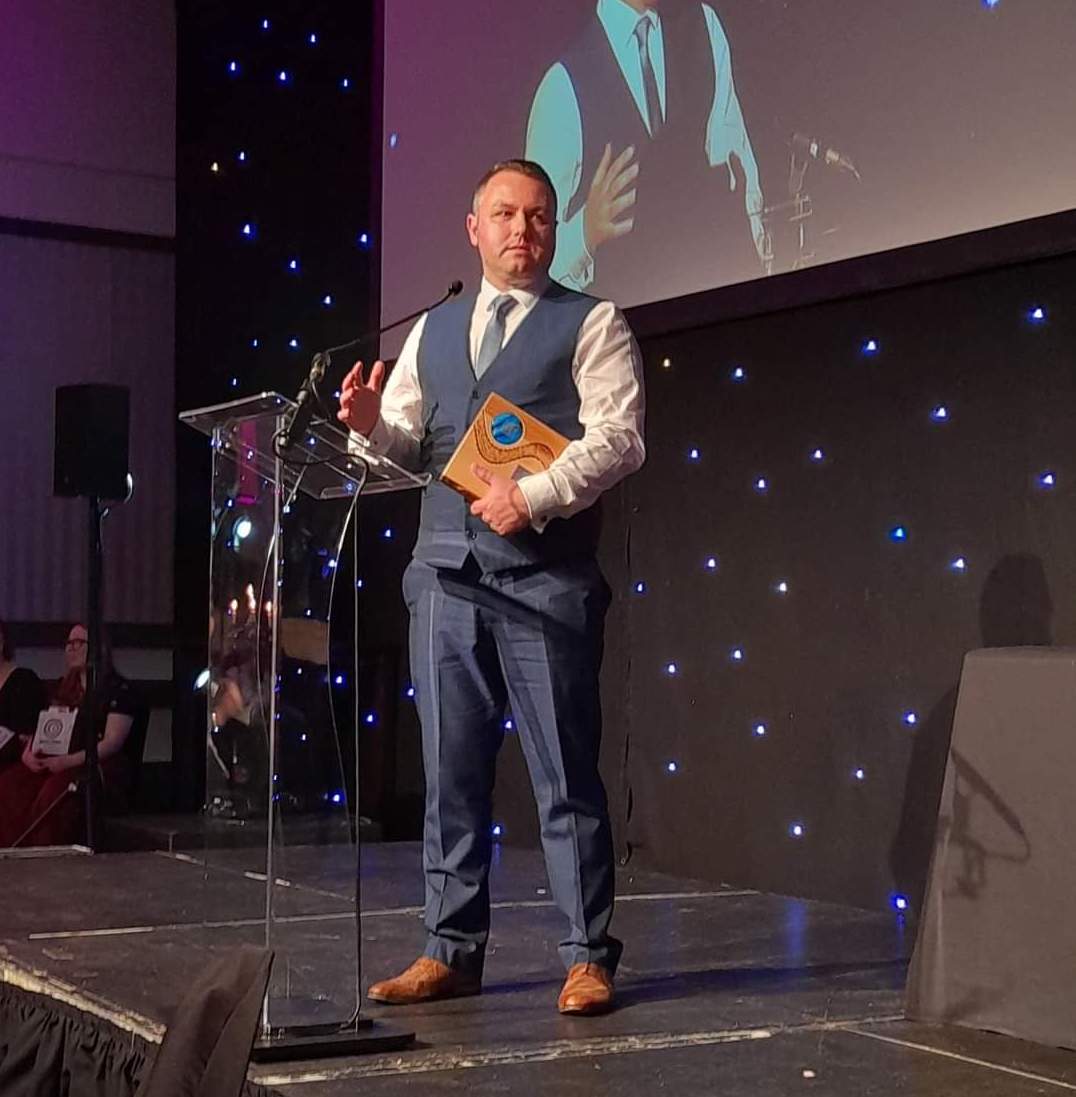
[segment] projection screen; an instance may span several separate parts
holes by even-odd
[[[522,155],[541,162],[555,181],[559,207],[554,278],[627,307],[1029,218],[1076,207],[1076,1],[1066,0],[689,0],[385,0],[384,168],[382,238],[382,315],[387,319],[409,312],[457,277],[474,288],[479,272],[462,227],[475,181],[492,162]]]

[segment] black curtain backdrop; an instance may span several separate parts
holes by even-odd
[[[903,893],[915,908],[927,868],[963,653],[977,647],[1076,642],[1076,520],[1072,430],[1076,415],[1076,258],[1069,256],[645,340],[649,461],[612,499],[602,562],[617,595],[607,630],[603,761],[622,856],[641,866],[762,889],[878,907]],[[504,758],[497,808],[509,840],[537,840],[516,746]],[[908,532],[901,542],[889,536],[900,525]],[[1048,469],[1056,486],[1038,483]]]

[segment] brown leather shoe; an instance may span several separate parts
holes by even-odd
[[[480,980],[449,967],[434,958],[422,956],[397,977],[378,982],[368,987],[367,996],[373,1001],[392,1005],[417,1003],[479,994],[481,990]]]
[[[564,1014],[593,1015],[607,1012],[612,1008],[614,996],[613,976],[606,968],[594,963],[579,963],[571,966],[558,1000],[558,1011]]]

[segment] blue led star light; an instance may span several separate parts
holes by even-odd
[[[666,771],[671,774],[678,772],[679,767],[676,761],[671,760],[666,763]]]
[[[1037,482],[1039,487],[1045,490],[1052,490],[1056,485],[1056,476],[1054,472],[1050,470],[1045,470],[1038,475]]]
[[[345,675],[339,674],[334,677],[334,684],[338,686],[342,686],[346,684],[346,680]]]
[[[747,371],[741,366],[736,366],[731,369],[730,378],[734,383],[742,383],[746,381],[747,377]]]
[[[416,693],[414,685],[408,685],[405,691],[405,696],[409,699],[414,699]]]
[[[257,228],[254,223],[248,221],[243,224],[241,228],[241,235],[245,238],[249,240],[256,238],[257,232]]]
[[[915,727],[919,721],[919,717],[917,713],[913,711],[908,711],[903,714],[902,719],[904,724],[910,727]]]
[[[350,90],[351,86],[351,80],[347,77],[343,77],[340,82],[340,86],[342,90]]]
[[[820,463],[824,461],[826,456],[825,453],[821,447],[816,447],[809,455],[810,460],[815,463]]]
[[[740,647],[734,647],[730,652],[729,658],[732,662],[737,663],[744,661],[745,657],[745,651]]]
[[[366,231],[360,233],[357,239],[358,246],[367,251],[372,245],[372,235]]]
[[[1046,318],[1046,312],[1042,306],[1035,306],[1028,311],[1027,317],[1030,322],[1034,324],[1040,324],[1045,322]]]
[[[890,898],[890,903],[895,910],[902,913],[909,909],[909,902],[906,896],[900,893],[894,893]]]
[[[509,717],[504,720],[503,725],[503,729],[506,731],[513,731],[515,726],[512,718]]]
[[[852,775],[856,781],[861,781],[865,780],[866,774],[865,770],[861,767],[858,767],[853,770]]]
[[[375,725],[377,721],[376,714],[372,711],[364,714],[363,721],[367,726],[371,726]]]
[[[316,33],[310,33],[308,36],[307,41],[309,45],[316,45],[318,41],[318,37]]]
[[[245,150],[240,150],[236,156],[237,161],[244,164],[247,160],[247,154]]]
[[[865,356],[872,356],[878,354],[880,350],[880,344],[875,338],[870,338],[865,340],[861,346],[861,353]]]
[[[334,300],[331,294],[327,294],[321,299],[321,304],[325,307],[330,307],[334,304]]]
[[[790,837],[799,838],[803,837],[806,832],[805,826],[800,822],[793,822],[788,828]]]
[[[896,543],[900,543],[908,541],[909,533],[906,527],[901,524],[892,528],[888,534],[890,540]]]
[[[299,260],[296,258],[291,258],[287,264],[287,269],[296,274],[300,268]]]
[[[955,572],[962,573],[967,570],[967,563],[966,558],[962,556],[958,556],[949,563],[949,569]]]
[[[678,665],[674,662],[670,662],[666,664],[664,669],[666,674],[671,677],[677,675],[678,671]]]
[[[710,556],[705,562],[705,568],[710,571],[716,571],[718,568],[718,561],[716,557]]]
[[[291,74],[286,70],[279,70],[277,74],[277,81],[282,84],[288,84],[291,80]]]
[[[755,724],[752,730],[753,737],[762,738],[766,736],[767,732],[767,727],[765,723],[761,722]]]
[[[753,485],[754,491],[759,494],[764,494],[768,492],[770,484],[767,478],[763,476],[764,477],[757,477]]]
[[[263,18],[260,25],[263,32],[267,32],[270,30],[271,26],[270,20],[267,18]]]
[[[390,527],[386,527],[382,532],[382,538],[386,540],[391,540],[394,535],[393,529]]]
[[[688,452],[688,459],[692,461],[696,461],[700,460],[701,456],[700,450],[696,447],[691,447]]]
[[[235,76],[240,73],[240,63],[236,60],[228,61],[227,70],[229,74]]]
[[[950,417],[949,409],[944,405],[940,404],[931,409],[930,416],[931,420],[938,423],[943,423],[948,421]]]
[[[638,580],[634,583],[632,589],[636,595],[642,595],[646,593],[647,587],[645,581]]]
[[[395,149],[398,145],[399,141],[399,137],[398,133],[394,132],[389,135],[388,142],[390,149]]]
[[[787,580],[781,579],[774,584],[774,592],[781,595],[787,594],[789,590],[789,585]]]
[[[499,838],[503,836],[505,831],[502,823],[494,823],[491,828],[491,835],[495,838]]]
[[[289,348],[294,350],[299,348],[299,341],[297,337],[292,337],[288,343]]]

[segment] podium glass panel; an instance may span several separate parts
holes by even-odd
[[[263,1014],[263,1033],[330,1034],[355,1023],[359,1010],[361,966],[358,895],[357,806],[349,798],[358,787],[357,774],[346,770],[344,757],[357,758],[358,700],[354,649],[335,656],[330,643],[333,613],[355,614],[355,589],[337,591],[340,555],[359,494],[421,485],[426,481],[376,457],[349,454],[346,435],[328,422],[313,423],[284,461],[278,444],[295,404],[276,394],[268,394],[182,414],[181,419],[212,437],[211,546],[205,814],[205,921],[208,947],[214,951],[245,942],[273,949],[275,956]]]

